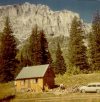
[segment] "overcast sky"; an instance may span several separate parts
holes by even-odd
[[[91,22],[93,15],[96,11],[96,10],[100,10],[100,0],[0,0],[0,5],[16,4],[27,2],[33,3],[36,4],[42,4],[47,5],[53,10],[61,10],[66,9],[79,13],[82,19],[87,22]]]

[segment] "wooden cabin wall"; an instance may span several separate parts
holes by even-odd
[[[50,69],[48,69],[43,79],[44,79],[44,86],[48,86],[48,88],[53,88],[55,83],[54,80],[55,76],[53,71]]]
[[[43,78],[37,78],[35,79],[26,79],[20,80],[16,80],[16,91],[25,91],[29,89],[30,90],[35,91],[33,92],[38,92],[39,90],[39,92],[43,90]],[[37,79],[37,83],[36,81]]]

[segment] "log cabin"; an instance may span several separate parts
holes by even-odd
[[[15,80],[16,91],[25,91],[23,92],[27,91],[40,92],[44,90],[53,88],[54,86],[54,81],[55,75],[52,69],[53,68],[50,68],[49,64],[45,64],[47,65],[39,65],[33,66],[29,66],[22,68],[22,69],[18,75]]]

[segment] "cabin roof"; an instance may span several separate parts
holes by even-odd
[[[45,64],[47,65],[41,65],[31,66],[23,67],[23,68],[20,72],[16,78],[16,81],[18,79],[22,79],[33,78],[42,77],[46,74],[45,73],[49,67],[49,64]]]

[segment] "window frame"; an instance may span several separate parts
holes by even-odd
[[[38,83],[38,78],[34,78],[36,79],[33,79],[33,83],[35,84]]]

